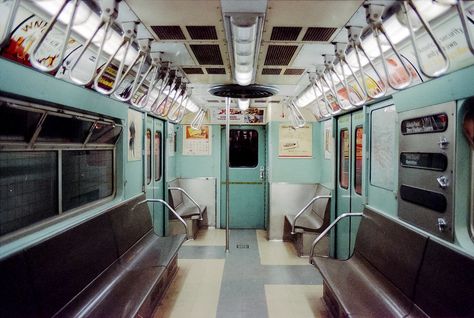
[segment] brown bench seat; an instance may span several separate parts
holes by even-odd
[[[474,261],[472,257],[450,248],[393,220],[366,208],[358,231],[353,255],[347,260],[340,260],[318,257],[312,258],[312,262],[319,269],[324,281],[323,299],[335,317],[458,317],[474,317],[474,305],[470,296],[474,287]]]
[[[0,317],[7,317],[75,317],[79,316],[98,317],[128,317],[138,315],[145,317],[150,316],[177,270],[177,253],[186,236],[159,237],[153,233],[150,213],[147,204],[141,204],[132,210],[136,203],[146,198],[142,195],[112,208],[97,216],[48,239],[0,261]]]

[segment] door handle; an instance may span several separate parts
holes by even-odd
[[[264,180],[265,176],[265,168],[266,167],[262,166],[261,165],[259,174],[260,180]]]

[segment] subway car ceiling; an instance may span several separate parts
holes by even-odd
[[[226,99],[230,103],[232,124],[267,125],[267,183],[323,183],[336,195],[340,164],[336,156],[346,150],[337,142],[344,138],[344,125],[365,125],[360,137],[364,144],[362,189],[364,203],[474,254],[472,204],[472,126],[463,120],[472,114],[473,102],[463,102],[474,94],[474,1],[388,1],[185,0],[63,1],[59,0],[29,1],[10,0],[0,2],[1,57],[0,61],[1,121],[0,152],[13,152],[16,156],[4,160],[21,160],[22,151],[56,150],[57,154],[40,158],[42,164],[54,161],[60,167],[68,167],[68,149],[87,163],[115,158],[100,171],[91,171],[109,180],[98,191],[87,212],[68,217],[68,224],[82,221],[99,210],[141,193],[146,187],[142,148],[130,158],[130,116],[147,115],[136,129],[146,145],[145,127],[165,125],[162,143],[167,145],[164,166],[166,182],[185,175],[192,163],[169,146],[183,141],[174,135],[181,125],[190,125],[194,128],[225,124]],[[290,159],[282,162],[278,147],[278,123],[297,130],[312,127],[313,149],[309,159]],[[47,217],[34,241],[63,229],[61,213],[84,205],[80,198],[60,196],[49,203],[60,210]],[[241,92],[230,99],[212,94],[214,86],[238,84]],[[389,142],[393,144],[386,163],[375,163],[371,146],[379,146],[382,154]],[[9,242],[1,253],[9,254],[28,242]],[[272,228],[272,205],[270,201],[264,227]],[[220,160],[221,143],[213,143],[213,160]],[[277,169],[307,169],[310,173],[299,171],[288,177]],[[438,182],[430,189],[422,183],[433,177]],[[221,177],[220,170],[206,168],[213,177]],[[53,127],[62,127],[66,136],[57,136]],[[385,169],[376,182],[371,179],[378,169]],[[331,202],[333,217],[338,203],[337,199]],[[18,128],[13,119],[28,123]],[[297,139],[288,141],[288,147],[299,144]],[[432,147],[418,147],[421,143],[433,143]],[[210,133],[220,140],[219,129]],[[426,210],[436,211],[426,217]],[[424,180],[417,179],[422,170]]]

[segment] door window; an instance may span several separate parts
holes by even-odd
[[[145,149],[146,153],[146,169],[147,181],[147,185],[151,183],[152,176],[151,161],[151,153],[152,151],[151,146],[152,148],[151,139],[151,130],[149,129],[147,129],[146,134],[146,145]]]
[[[355,192],[360,195],[362,194],[362,174],[363,164],[362,166],[363,158],[363,127],[357,127],[355,130],[356,139],[355,142],[355,167],[354,184]]]
[[[230,167],[235,168],[255,168],[258,164],[258,132],[254,130],[230,129]]]
[[[350,146],[349,137],[349,132],[346,128],[340,131],[340,149],[339,153],[340,157],[339,162],[340,167],[339,172],[339,182],[341,187],[348,190],[349,180],[349,150]]]
[[[155,181],[159,181],[161,178],[161,132],[157,131],[155,131],[154,140],[154,154],[155,174]]]

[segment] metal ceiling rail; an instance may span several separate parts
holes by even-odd
[[[331,93],[335,98],[338,105],[340,109],[345,110],[349,110],[353,108],[352,105],[348,106],[349,107],[344,106],[340,98],[337,90],[333,75],[335,75],[339,82],[343,87],[346,91],[348,94],[348,88],[345,86],[343,81],[337,72],[335,71],[333,62],[335,58],[335,56],[334,55],[326,54],[327,55],[323,55],[324,59],[325,70],[325,74],[329,77],[331,86],[330,84],[329,88]]]
[[[178,124],[182,121],[186,112],[187,108],[186,108],[192,94],[192,90],[188,87],[186,94],[181,102],[178,106],[171,109],[168,115],[168,119],[171,123]]]
[[[69,60],[66,66],[70,71],[70,78],[75,84],[82,85],[88,85],[94,80],[98,66],[99,61],[101,58],[104,45],[108,37],[107,36],[114,22],[118,15],[118,2],[115,0],[101,0],[100,3],[100,19],[101,21],[94,31],[91,37],[87,39],[86,43],[82,47],[80,51],[76,60],[71,64]],[[94,66],[91,70],[90,74],[88,74],[87,80],[82,80],[74,75],[74,71],[79,62],[82,58],[84,54],[91,45],[94,39],[101,29],[104,30],[102,39],[101,39],[98,52],[97,52],[95,61]]]
[[[196,115],[192,121],[191,124],[191,128],[195,130],[200,130],[202,126],[204,118],[205,118],[206,112],[203,108],[200,108]]]
[[[367,95],[363,86],[359,79],[356,75],[353,69],[347,61],[345,52],[347,48],[347,43],[337,42],[335,45],[335,50],[336,62],[340,65],[342,77],[344,87],[347,89],[348,100],[351,105],[355,107],[359,107],[364,105],[367,100]],[[358,102],[352,99],[352,94],[350,94],[350,87],[345,74],[344,67],[348,68],[352,76],[360,91],[363,95]]]
[[[171,89],[174,82],[176,78],[176,71],[174,70],[169,70],[167,77],[163,80],[158,96],[156,97],[151,105],[151,112],[155,113],[155,114],[159,115],[158,110],[159,107],[161,106],[162,102],[160,102],[160,98],[163,93],[165,93],[166,88],[168,88],[168,92],[166,97],[162,100],[165,102],[171,93]]]
[[[382,16],[384,9],[384,5],[379,5],[371,4],[366,6],[366,20],[372,31],[374,37],[376,41],[383,67],[385,73],[386,81],[391,88],[395,90],[401,90],[407,88],[412,82],[413,77],[406,63],[402,58],[400,54],[388,35],[383,25],[382,20]],[[381,33],[384,36],[391,48],[397,58],[403,67],[405,73],[406,73],[408,80],[398,85],[392,82],[392,77],[390,77],[386,59],[383,51],[381,42],[380,37]]]
[[[70,36],[72,28],[74,24],[74,20],[79,4],[81,0],[65,0],[61,6],[58,12],[47,22],[47,26],[45,30],[41,35],[37,43],[34,45],[30,59],[32,66],[37,69],[44,72],[52,72],[57,70],[61,64]],[[72,3],[73,9],[72,13],[66,26],[66,31],[64,32],[64,36],[58,47],[60,53],[56,58],[52,60],[51,65],[48,66],[41,63],[41,60],[38,59],[37,55],[45,40],[48,35],[53,29],[57,22],[59,17],[69,3]]]
[[[377,70],[375,66],[372,61],[363,47],[360,39],[361,27],[352,26],[348,28],[348,46],[353,49],[354,54],[356,58],[359,70],[361,74],[362,83],[363,83],[364,92],[369,98],[376,99],[382,97],[386,94],[387,88],[380,74]],[[361,62],[361,53],[368,61],[369,66],[374,72],[380,82],[383,86],[380,92],[376,94],[371,94],[367,86],[366,77],[366,73]]]
[[[432,78],[438,77],[444,74],[449,68],[450,62],[446,52],[437,38],[433,32],[429,24],[418,10],[416,6],[412,0],[404,1],[403,2],[402,10],[405,16],[406,22],[407,22],[411,41],[414,48],[416,58],[421,71],[425,76]],[[418,46],[414,28],[409,14],[408,13],[410,7],[419,20],[433,42],[434,43],[444,62],[443,66],[438,70],[430,74],[426,69],[420,54],[420,49]]]
[[[142,72],[143,67],[150,53],[151,43],[151,39],[138,39],[137,41],[139,45],[139,50],[137,55],[133,62],[130,64],[125,72],[118,82],[117,84],[117,88],[121,87],[122,84],[129,74],[132,72],[133,68],[138,65],[133,82],[131,89],[126,92],[119,94],[117,90],[114,92],[114,96],[118,99],[122,101],[129,101],[134,95],[136,91],[136,87],[139,86],[140,79]]]
[[[341,109],[334,110],[332,107],[331,103],[329,101],[324,88],[323,82],[325,83],[329,91],[331,89],[330,88],[325,78],[324,74],[325,70],[325,66],[323,65],[318,65],[316,69],[316,79],[318,84],[317,86],[320,90],[322,94],[326,109],[330,115],[331,114],[333,116],[341,112]]]
[[[156,80],[157,80],[159,72],[161,60],[161,52],[150,52],[151,63],[139,82],[135,87],[136,82],[138,82],[138,77],[135,78],[134,83],[134,87],[131,92],[130,97],[134,97],[138,92],[142,87],[144,92],[146,91],[145,95],[141,101],[136,103],[134,101],[132,104],[138,107],[145,107],[147,104]],[[146,82],[148,82],[148,86],[145,85]],[[141,72],[141,69],[138,71]]]
[[[107,62],[103,65],[101,70],[95,78],[94,83],[94,89],[100,93],[105,95],[109,95],[113,93],[118,87],[118,83],[121,79],[123,75],[123,69],[125,65],[126,58],[130,50],[131,45],[135,39],[137,34],[137,22],[126,22],[122,24],[123,35],[121,43],[110,57]],[[115,78],[111,80],[112,86],[110,89],[107,89],[100,87],[99,83],[108,68],[109,68],[121,49],[123,49],[123,56],[116,73]]]
[[[13,0],[8,2],[10,3],[10,4],[7,10],[6,17],[7,17],[5,22],[4,23],[3,33],[1,34],[0,41],[0,48],[8,44],[10,39],[10,35],[13,23],[19,6],[20,0]]]
[[[287,104],[287,105],[289,112],[290,121],[293,128],[296,129],[304,127],[306,123],[306,121],[304,117],[298,107],[295,105],[294,100],[290,100]]]

